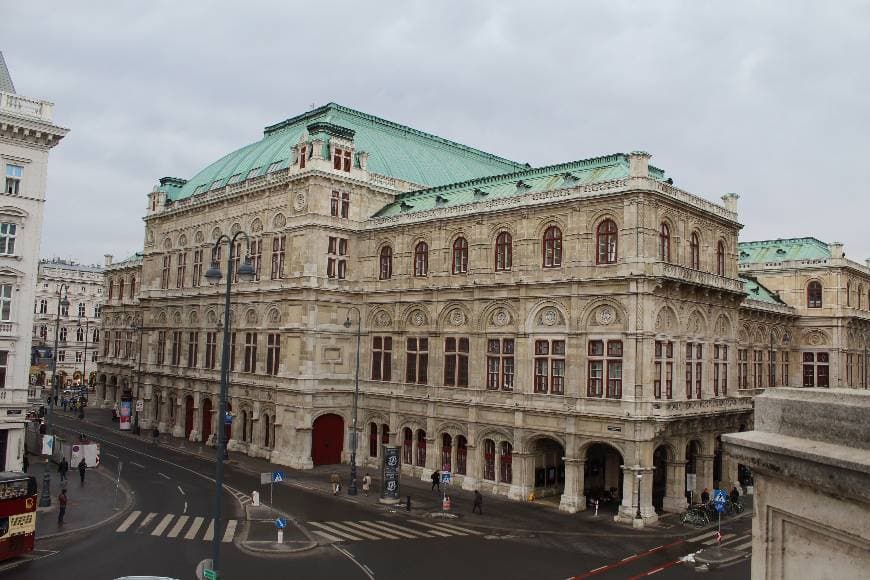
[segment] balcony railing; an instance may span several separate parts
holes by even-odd
[[[32,99],[11,93],[0,92],[0,112],[5,112],[20,116],[35,117],[45,121],[52,121],[53,103]]]
[[[739,280],[702,271],[688,268],[679,265],[667,263],[658,263],[654,265],[654,275],[691,283],[732,292],[743,293],[744,291],[742,282]]]

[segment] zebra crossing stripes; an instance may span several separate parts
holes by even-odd
[[[116,533],[124,533],[147,534],[154,537],[162,537],[174,539],[194,540],[198,538],[204,541],[212,541],[217,533],[223,543],[232,542],[238,527],[238,520],[230,519],[226,521],[226,526],[222,532],[216,528],[214,520],[199,516],[192,517],[187,515],[150,513],[143,515],[142,511],[132,511],[116,529]],[[184,531],[186,526],[188,531],[181,536]]]
[[[308,525],[318,529],[312,531],[320,537],[332,542],[347,541],[416,539],[443,538],[457,536],[481,535],[481,532],[465,527],[444,523],[432,523],[414,520],[409,520],[402,525],[397,523],[383,520],[374,521],[328,521],[324,522],[308,521]]]

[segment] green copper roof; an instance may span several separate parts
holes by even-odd
[[[430,187],[519,170],[528,166],[499,157],[426,133],[333,103],[265,128],[263,138],[225,156],[207,167],[183,184],[161,182],[159,189],[166,192],[168,199],[174,201],[218,187],[285,168],[290,160],[292,150],[312,125],[311,133],[331,132],[353,137],[355,150],[368,152],[367,170],[371,172]]]
[[[772,304],[784,305],[785,303],[776,295],[759,283],[758,283],[756,279],[750,276],[740,275],[739,278],[743,283],[745,291],[750,299],[752,299]]]
[[[626,154],[620,153],[602,157],[565,163],[546,167],[529,169],[422,190],[399,194],[394,202],[381,209],[374,217],[383,217],[420,212],[442,207],[464,205],[482,201],[607,181],[629,177],[629,162]],[[650,176],[660,180],[664,179],[664,171],[650,166]]]
[[[827,244],[815,238],[814,237],[798,238],[742,242],[738,244],[739,264],[780,262],[784,261],[801,260],[826,259],[832,257]]]

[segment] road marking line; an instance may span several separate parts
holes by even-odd
[[[400,538],[399,536],[390,534],[379,529],[377,529],[377,526],[368,525],[364,525],[361,523],[347,521],[349,522],[345,522],[346,525],[355,528],[360,529],[365,532],[382,536],[387,539],[391,539],[395,540]]]
[[[195,517],[190,527],[184,537],[184,539],[191,540],[195,538],[204,520],[204,517]]]
[[[214,519],[211,519],[208,527],[207,528],[203,538],[201,538],[205,541],[211,541],[214,539],[215,529],[215,523]]]
[[[728,545],[744,541],[751,538],[751,534],[747,534],[747,535],[740,536],[722,543],[721,542],[720,547],[728,546]]]
[[[737,546],[732,546],[731,549],[738,551],[743,550],[752,546],[753,542],[749,540],[749,542],[744,543]]]
[[[163,477],[168,480],[172,479],[167,475],[161,472],[158,472],[158,476],[159,475]]]
[[[172,514],[167,514],[160,522],[151,533],[152,536],[160,536],[164,532],[171,522],[175,516]]]
[[[349,552],[343,549],[336,544],[332,544],[332,547],[336,549],[340,553],[346,557],[359,567],[367,576],[370,580],[374,580],[374,574],[371,569],[357,561]]]
[[[446,530],[441,530],[429,524],[422,522],[414,521],[415,524],[429,528],[427,531],[431,534],[442,537],[449,537],[455,535],[468,535],[462,532],[456,533],[447,533]]]
[[[649,576],[665,570],[680,563],[680,559],[676,559],[665,564],[659,566],[654,569],[649,570],[637,575],[631,577],[627,580],[638,580],[647,576]]]
[[[118,459],[118,456],[107,452],[106,451],[105,455],[113,458]]]
[[[659,572],[663,571],[666,568],[661,567],[647,573],[647,575],[652,575]]]
[[[669,544],[664,545],[636,554],[634,558],[630,557],[620,561],[600,567],[588,572],[572,577],[572,580],[579,580],[591,577],[610,570],[621,567],[631,562],[633,562],[657,552],[685,543],[685,540],[677,540]],[[643,573],[632,578],[640,578],[647,573]],[[679,560],[675,560],[674,563],[679,562]]]
[[[470,534],[479,535],[483,535],[481,532],[452,524],[444,523],[440,523],[436,524],[431,524],[445,531],[454,531],[465,532]]]
[[[188,520],[190,516],[184,515],[178,517],[178,519],[173,527],[167,535],[168,538],[175,538],[179,535],[185,524]]]
[[[222,540],[223,543],[231,542],[235,533],[237,525],[237,520],[233,519],[229,520],[224,534]]]
[[[185,513],[186,515],[188,508],[188,503],[186,500],[184,503],[183,513]]]
[[[591,572],[593,573],[603,569],[607,568],[607,565],[597,568],[590,571]]]
[[[181,486],[179,485],[178,484],[177,488],[182,495],[185,495],[185,493]]]
[[[390,522],[382,521],[377,521],[382,527],[391,532],[410,539],[417,539],[421,537],[430,537],[424,532],[417,532]]]
[[[336,528],[346,530],[356,535],[361,536],[366,539],[373,540],[378,540],[383,539],[376,535],[358,530],[341,522],[330,521],[326,523]]]
[[[151,512],[142,520],[137,529],[138,534],[145,530],[143,529],[147,526],[155,519],[158,514],[155,512]]]
[[[412,533],[405,532],[401,532],[389,526],[384,523],[372,522],[364,522],[373,527],[388,531],[392,534],[398,535],[404,538],[408,538],[412,540],[415,540],[421,536]]]
[[[348,539],[357,541],[363,539],[352,534],[335,529],[325,524],[318,522],[308,522],[309,524],[326,530],[336,535],[344,537]]]
[[[125,532],[135,521],[141,513],[141,511],[133,511],[125,520],[116,530],[116,532],[121,533]]]
[[[716,534],[715,530],[701,535],[694,538],[688,539],[687,542],[697,542],[701,540],[712,536]]]
[[[624,562],[637,558],[637,554],[634,554],[622,559],[621,561]]]
[[[336,542],[337,541],[343,541],[343,539],[333,536],[323,531],[319,530],[313,530],[314,533],[318,534],[323,537],[330,541]]]
[[[142,469],[144,469],[146,468],[142,465],[138,463],[131,461],[129,463],[134,466],[138,467]]]
[[[702,543],[702,545],[712,545],[717,543],[717,539],[713,538]],[[725,539],[731,538],[735,536],[735,534],[726,534],[722,535],[722,540],[727,540]]]

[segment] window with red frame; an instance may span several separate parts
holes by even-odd
[[[545,230],[543,238],[543,267],[548,268],[554,268],[562,266],[562,232],[557,226],[551,225]]]
[[[414,275],[417,277],[424,277],[428,275],[428,243],[421,241],[416,244],[414,252]]]
[[[403,459],[403,463],[410,465],[412,464],[413,454],[413,434],[410,428],[407,427],[403,429],[403,445],[402,449]]]
[[[500,476],[500,483],[512,484],[512,445],[508,442],[505,441],[500,444],[500,470],[499,468]]]
[[[673,383],[674,345],[672,341],[655,341],[655,348],[654,375],[654,398],[659,399],[663,398],[668,399],[673,399]]]
[[[426,431],[419,429],[416,436],[416,461],[415,465],[419,467],[425,467],[426,463],[427,446],[426,439]]]
[[[592,397],[602,397],[618,399],[622,397],[622,369],[623,345],[621,340],[591,340],[588,344],[588,379],[587,396]]]
[[[177,269],[176,288],[183,289],[184,287],[186,275],[187,253],[185,252],[180,252],[177,257]]]
[[[728,383],[728,356],[729,346],[716,344],[713,347],[713,372],[714,370],[713,384],[714,396],[719,396],[720,392],[723,396],[727,395]]]
[[[392,275],[392,262],[393,258],[391,246],[385,246],[380,249],[379,264],[379,279],[383,280],[390,279]]]
[[[467,337],[445,337],[444,365],[444,386],[468,387],[468,374],[469,340]]]
[[[441,469],[448,472],[452,472],[452,438],[450,434],[445,433],[442,434],[441,457]]]
[[[693,399],[693,386],[695,399],[702,399],[702,392],[703,344],[694,342],[686,342],[686,359],[685,363],[686,373],[686,399]]]
[[[660,229],[660,258],[662,261],[669,262],[671,261],[671,238],[670,229],[667,223],[662,223]]]
[[[272,239],[271,267],[270,276],[271,279],[279,279],[284,277],[285,254],[286,244],[286,236],[281,235],[281,236],[276,235]]]
[[[696,232],[692,232],[690,240],[690,266],[692,269],[699,270],[700,268],[700,240],[698,235]]]
[[[333,156],[334,169],[346,172],[350,172],[352,163],[352,150],[335,146]]]
[[[717,263],[717,275],[721,276],[725,276],[725,246],[724,242],[720,240],[717,244],[716,265]]]
[[[821,308],[823,304],[822,297],[822,286],[820,282],[816,281],[811,281],[807,286],[807,308]]]
[[[496,338],[487,340],[487,389],[494,390],[499,390],[512,391],[514,383],[514,350],[515,342],[513,338]]]
[[[378,425],[372,421],[369,426],[369,456],[375,459],[378,455],[379,439],[378,429]]]
[[[255,239],[251,241],[251,247],[250,251],[251,263],[254,270],[254,276],[253,281],[259,281],[261,276],[262,248],[263,239]]]
[[[372,380],[383,381],[391,381],[391,375],[392,343],[392,337],[386,336],[374,336],[372,339],[372,363],[371,376]]]
[[[300,169],[304,169],[306,167],[306,163],[308,152],[308,145],[301,145],[299,148],[299,165]]]
[[[344,238],[330,237],[328,239],[327,274],[329,278],[345,279],[346,275],[347,263],[346,259],[348,247],[348,240]]]
[[[610,219],[606,219],[598,225],[596,235],[596,245],[597,251],[596,264],[612,264],[617,262],[618,252],[618,230],[615,222]]]
[[[457,447],[456,456],[456,474],[466,475],[467,471],[467,441],[465,437],[459,434],[456,439],[456,449]]]
[[[406,383],[424,384],[428,384],[428,338],[416,337],[406,339]]]
[[[484,439],[484,462],[483,479],[491,481],[495,481],[495,442],[490,439]]]
[[[512,238],[509,232],[500,232],[496,238],[495,255],[495,271],[507,271],[512,269]]]
[[[191,283],[191,287],[198,287],[203,274],[203,249],[196,249],[193,254],[193,266]]]
[[[565,340],[535,340],[534,372],[534,392],[539,393],[564,394],[565,368]]]
[[[803,361],[803,387],[820,387],[825,388],[829,387],[829,353],[825,352],[804,352],[802,357]]]
[[[468,243],[466,239],[460,236],[454,240],[453,244],[452,267],[453,274],[465,274],[468,270]]]

